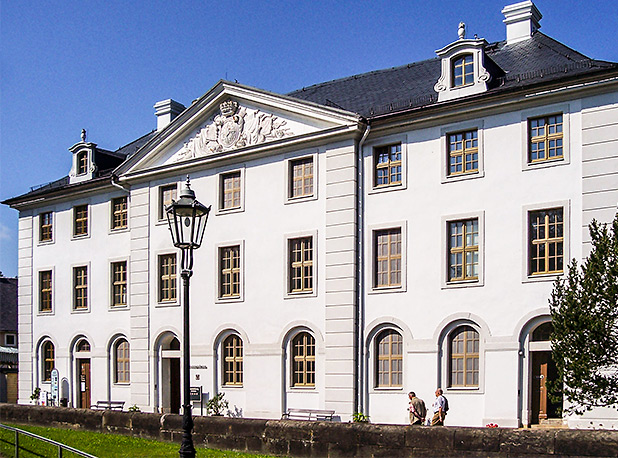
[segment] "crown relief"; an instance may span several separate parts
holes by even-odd
[[[175,161],[181,161],[243,147],[259,144],[293,135],[290,129],[286,127],[286,121],[274,115],[240,106],[236,101],[228,100],[219,104],[219,113],[213,116],[197,133],[194,137],[186,141],[176,156]]]

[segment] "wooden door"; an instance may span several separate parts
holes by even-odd
[[[538,424],[540,421],[548,418],[547,411],[547,390],[545,386],[545,382],[548,374],[549,352],[544,351],[540,352],[532,352],[532,398],[531,412],[532,410],[531,421],[532,424]]]
[[[171,413],[180,413],[181,398],[180,387],[180,358],[169,358],[170,366],[170,409]]]
[[[79,386],[78,386],[80,395],[79,396],[79,407],[88,409],[91,405],[91,388],[90,365],[90,359],[78,359],[79,371]]]

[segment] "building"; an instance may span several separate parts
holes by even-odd
[[[17,365],[18,361],[17,338],[17,309],[18,305],[17,284],[17,278],[11,278],[3,277],[0,272],[0,402],[16,403],[18,398],[18,374]]]
[[[547,304],[552,285],[570,258],[582,259],[589,248],[587,225],[593,218],[609,222],[615,214],[618,195],[618,64],[588,58],[540,32],[541,12],[529,1],[504,7],[507,40],[495,43],[467,36],[461,23],[457,40],[437,50],[433,59],[319,84],[281,95],[222,80],[187,108],[171,99],[155,104],[158,129],[113,152],[101,149],[85,138],[70,148],[74,163],[67,177],[5,202],[20,212],[19,232],[20,402],[27,402],[35,386],[49,392],[52,367],[60,370],[60,397],[78,408],[99,400],[120,400],[146,411],[180,411],[181,314],[178,283],[178,255],[172,244],[163,212],[188,174],[199,201],[213,206],[203,246],[196,252],[191,294],[191,383],[210,395],[224,391],[234,416],[277,418],[288,408],[332,408],[341,421],[349,421],[353,412],[364,411],[373,422],[406,423],[407,392],[413,389],[429,402],[437,385],[443,387],[452,407],[446,422],[452,425],[526,425],[561,419],[561,406],[549,402],[543,380],[553,375],[548,337],[551,326]],[[618,427],[614,411],[598,409],[581,417],[565,419],[571,427]]]

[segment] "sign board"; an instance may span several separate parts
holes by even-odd
[[[59,395],[59,373],[58,371],[55,367],[51,372],[51,395],[52,399],[55,403],[59,398],[58,393]]]
[[[190,401],[196,401],[201,402],[202,398],[202,387],[200,386],[198,387],[190,387]]]

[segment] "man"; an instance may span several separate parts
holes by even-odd
[[[409,413],[410,423],[413,425],[423,425],[425,421],[426,413],[426,407],[424,401],[416,396],[415,392],[410,392],[409,395],[410,402],[409,403]]]
[[[435,393],[436,398],[432,406],[433,416],[431,422],[431,426],[444,426],[444,421],[446,414],[447,409],[448,411],[446,398],[443,395],[443,390],[440,388],[438,388]]]

